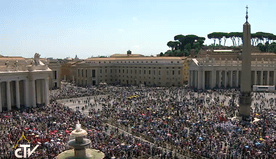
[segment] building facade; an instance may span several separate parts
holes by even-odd
[[[40,55],[36,53],[34,59],[30,60],[20,57],[9,57],[1,56],[0,59],[0,112],[5,111],[9,111],[14,108],[27,107],[35,107],[39,105],[49,104],[49,75],[51,71],[48,66],[42,63],[39,59]]]
[[[52,71],[52,72],[49,77],[49,85],[50,89],[56,89],[61,87],[61,65],[57,59],[48,58],[47,60],[48,66]]]
[[[242,61],[238,59],[234,60],[233,58],[229,59],[226,58],[217,60],[214,58],[210,59],[209,57],[204,57],[206,58],[202,58],[192,59],[189,68],[189,86],[194,88],[201,89],[223,88],[232,87],[240,87],[241,79],[241,73]],[[272,60],[269,58],[265,61],[263,57],[262,60],[258,60],[258,58],[252,58],[255,56],[252,56],[251,67],[251,85],[276,85],[276,58]]]
[[[131,85],[136,85],[143,84],[151,86],[181,86],[188,82],[188,67],[187,58],[183,57],[134,57],[116,58],[112,56],[108,58],[90,58],[76,64],[71,67],[71,73],[76,84],[80,86],[92,85],[96,85],[102,83],[114,84]]]

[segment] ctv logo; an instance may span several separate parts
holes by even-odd
[[[30,144],[29,140],[27,140],[25,136],[24,137],[24,132],[23,132],[21,137],[17,142],[16,146],[13,146],[14,149],[16,149],[15,152],[15,156],[18,158],[27,158],[31,156],[33,152],[37,149],[39,145],[36,145],[34,149],[33,147],[33,151],[32,149],[31,151]],[[19,147],[21,148],[17,148],[18,146],[18,142],[22,140],[23,138],[27,141],[28,141],[29,145],[24,144],[20,144]],[[19,153],[20,152],[22,153]]]

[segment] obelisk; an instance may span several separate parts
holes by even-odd
[[[251,92],[251,27],[249,23],[248,22],[248,7],[246,7],[246,21],[243,26],[243,42],[242,61],[241,81],[241,89],[240,100],[239,115],[244,119],[248,119],[249,116],[250,118],[251,100],[252,95]]]

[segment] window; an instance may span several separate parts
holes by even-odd
[[[148,63],[148,61],[145,62]]]
[[[87,76],[87,69],[86,71],[86,78]]]
[[[170,62],[173,63],[173,61]]]
[[[110,69],[110,73],[112,74],[112,69]]]
[[[179,63],[179,61],[176,62]]]
[[[155,62],[158,63],[158,61]]]
[[[151,62],[152,64],[152,61]]]
[[[94,79],[95,75],[95,70],[92,70],[92,76]]]
[[[151,74],[151,70],[149,70],[149,76]]]
[[[82,68],[82,77],[84,77],[84,72]]]
[[[141,74],[141,70],[139,70],[139,74]]]
[[[128,74],[128,70],[126,70],[127,75]]]
[[[119,72],[120,74],[120,70],[119,68]]]
[[[144,74],[146,74],[146,70],[144,70]]]
[[[174,75],[174,71],[172,71],[172,75]]]
[[[132,71],[131,69],[131,73],[132,75]]]
[[[135,75],[137,72],[137,70],[135,70]]]
[[[102,70],[100,68],[100,73],[102,73]]]
[[[57,71],[54,71],[54,79],[57,79]]]
[[[169,71],[167,71],[167,75],[169,75]]]
[[[124,70],[123,68],[123,72],[124,74]]]
[[[106,63],[105,60],[104,63]]]
[[[78,76],[80,76],[80,70],[78,68]]]
[[[178,75],[180,75],[180,69],[178,72]]]
[[[155,74],[155,69],[153,72],[154,76]]]
[[[159,69],[159,75],[161,75],[161,71]]]
[[[107,73],[107,69],[105,69],[105,73]]]

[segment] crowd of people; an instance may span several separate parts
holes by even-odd
[[[97,149],[101,151],[105,154],[105,158],[165,158],[179,158],[178,154],[185,156],[195,155],[207,158],[276,158],[276,126],[275,117],[276,99],[274,99],[274,94],[270,95],[263,93],[258,93],[254,94],[252,104],[251,117],[251,121],[246,121],[235,118],[238,114],[238,90],[216,90],[201,92],[196,92],[192,89],[181,87],[141,87],[97,86],[82,88],[70,85],[64,85],[62,89],[51,94],[51,104],[37,108],[29,108],[19,111],[3,112],[0,117],[0,152],[1,158],[14,158],[15,147],[23,132],[27,140],[33,145],[40,145],[30,158],[53,158],[62,152],[69,149],[67,142],[70,137],[70,133],[75,127],[76,122],[79,120],[83,127],[88,133],[87,138],[91,140],[90,148]],[[97,98],[93,96],[79,102],[87,104],[87,109],[92,109],[87,116],[81,111],[67,107],[56,99],[84,96],[100,95],[105,94],[107,95]],[[77,105],[80,104],[74,100],[67,100]],[[129,133],[119,131],[121,128]],[[19,140],[19,144],[25,142]],[[109,126],[110,123],[114,127]]]

